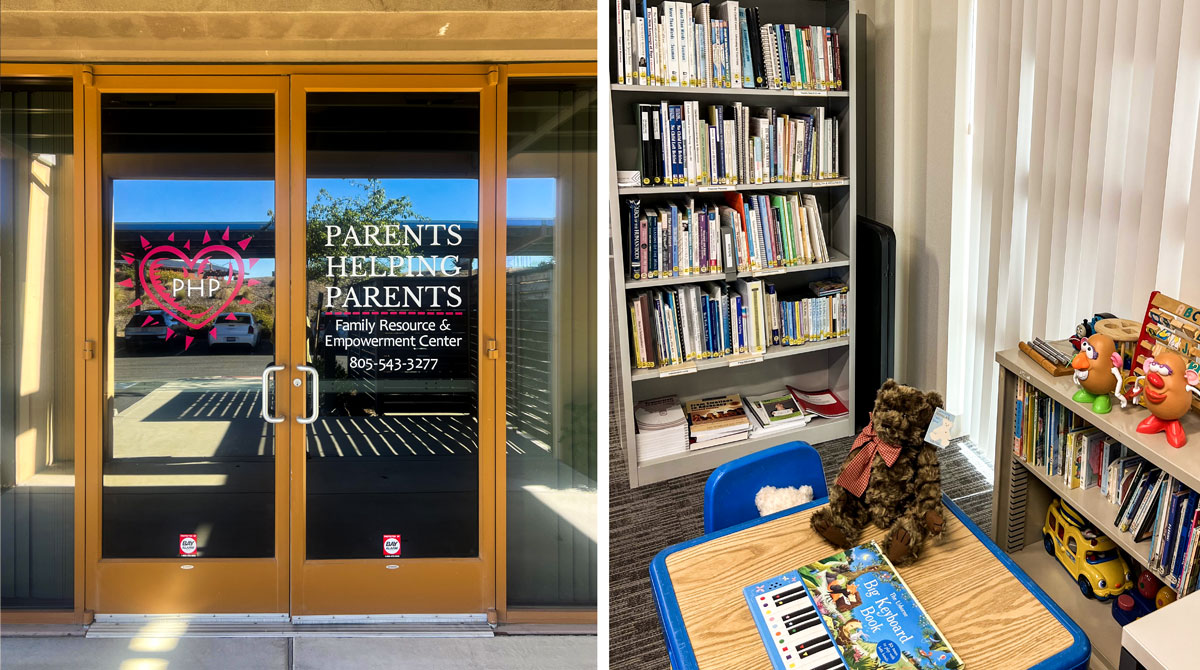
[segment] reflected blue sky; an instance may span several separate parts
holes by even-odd
[[[274,208],[273,180],[113,180],[113,220],[117,223],[154,223],[211,222],[215,224],[237,222],[265,222],[269,220],[268,212]],[[434,221],[478,221],[478,187],[476,179],[385,179],[380,181],[390,197],[409,196],[416,214]],[[556,215],[555,180],[551,178],[510,178],[508,182],[507,217],[511,219],[552,219]],[[364,191],[356,183],[359,179],[308,179],[307,200],[311,206],[322,188],[334,197],[362,195]],[[270,276],[274,271],[274,259],[262,259],[255,267],[255,276]]]
[[[212,222],[216,223],[268,221],[268,211],[274,208],[273,181],[171,180],[113,180],[113,220],[121,223]],[[386,179],[381,182],[391,197],[409,196],[417,214],[436,221],[453,220],[472,221],[478,218],[478,189],[476,180],[454,179]],[[513,178],[508,180],[507,214],[509,218],[549,219],[555,216],[555,187],[553,178]],[[307,198],[310,205],[323,187],[333,197],[360,195],[363,191],[349,179],[309,179]]]

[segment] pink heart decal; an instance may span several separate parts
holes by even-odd
[[[147,296],[162,309],[190,327],[198,329],[214,321],[220,313],[228,307],[238,295],[243,284],[244,272],[243,260],[236,250],[223,244],[215,244],[203,248],[190,258],[177,248],[163,245],[155,248],[144,256],[139,267],[139,273]],[[169,289],[160,282],[157,265],[161,264],[162,259],[151,261],[158,254],[178,257],[184,263],[186,273],[203,279],[202,268],[211,261],[211,255],[216,253],[227,255],[237,264],[237,273],[230,278],[234,283],[232,292],[219,306],[198,312],[193,312],[178,302]],[[230,267],[230,274],[234,275],[232,261]]]

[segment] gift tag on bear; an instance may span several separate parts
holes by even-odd
[[[935,412],[928,427],[924,438],[926,442],[935,445],[940,448],[949,446],[952,434],[952,430],[956,420],[956,416],[941,408],[935,408]]]

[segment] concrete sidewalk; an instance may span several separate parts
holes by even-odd
[[[7,635],[0,639],[0,669],[9,670],[332,670],[340,669],[391,670],[592,670],[597,667],[597,638],[593,636],[499,636],[492,638],[391,638],[369,637],[343,638],[110,638],[90,639],[79,636],[58,636],[18,637]]]

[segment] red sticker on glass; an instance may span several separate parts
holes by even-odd
[[[387,534],[383,536],[383,553],[384,557],[396,557],[401,555],[401,535],[397,534]]]
[[[180,534],[179,539],[179,555],[185,557],[195,556],[198,548],[197,538],[197,534]]]

